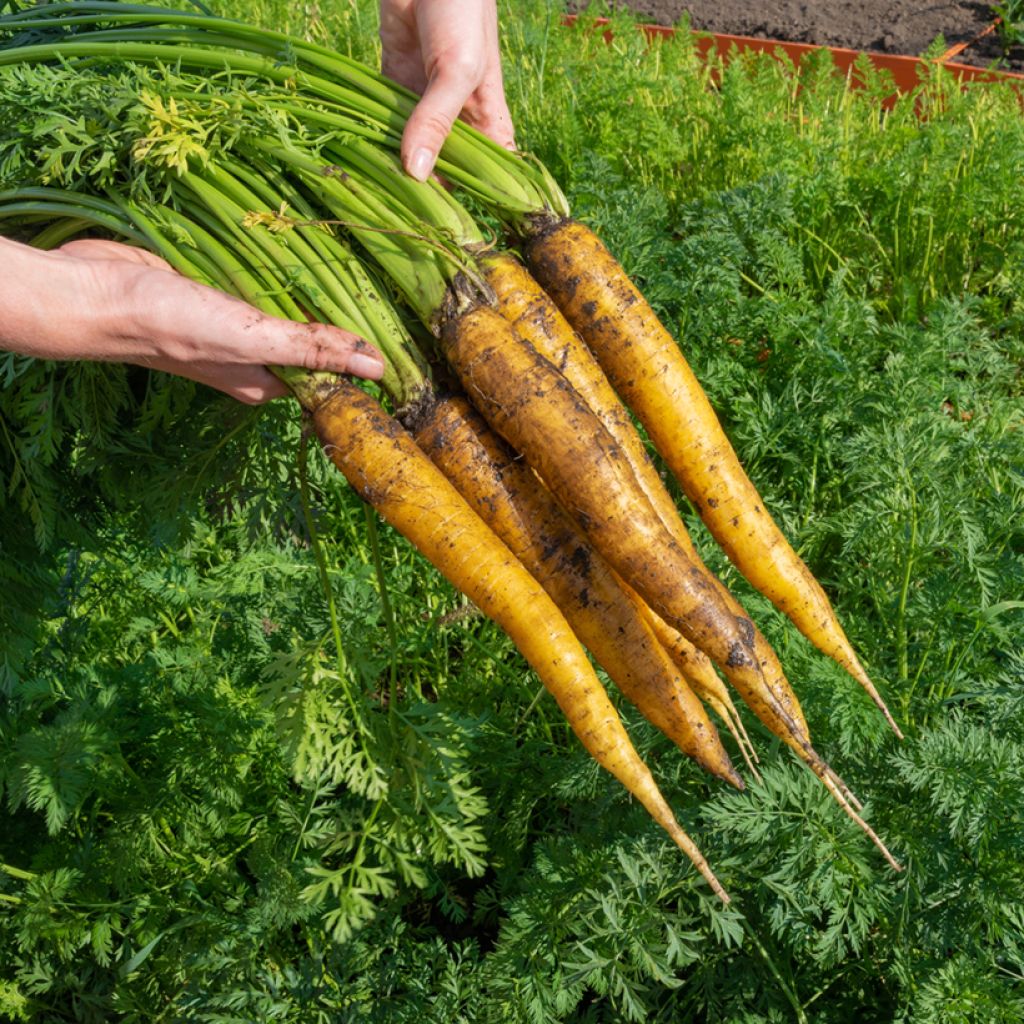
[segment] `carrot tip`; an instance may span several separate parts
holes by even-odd
[[[851,820],[863,831],[882,854],[884,858],[894,871],[901,872],[903,868],[888,849],[884,843],[867,822],[853,808],[829,774],[830,770],[824,762],[820,762],[820,766],[812,768],[840,806]],[[823,765],[825,770],[820,770]]]
[[[839,775],[830,766],[826,765],[825,769],[829,774],[839,788],[843,795],[858,812],[863,810],[863,804]]]
[[[827,763],[814,749],[810,744],[802,741],[795,744],[791,744],[791,748],[807,765],[823,784],[848,817],[858,826],[879,850],[892,868],[897,871],[903,871],[902,867],[896,860],[880,838],[854,808],[851,799],[860,805],[857,800]]]
[[[731,898],[727,892],[711,871],[698,868],[703,877],[708,883],[714,892],[725,905],[731,904]]]
[[[883,704],[883,712],[890,726],[898,739],[902,740],[904,739],[904,735],[888,710]]]
[[[887,722],[899,740],[903,740],[904,736],[887,706],[870,682],[861,681],[874,702],[885,718]]]
[[[840,662],[843,666],[864,689],[881,712],[894,733],[900,740],[904,740],[904,735],[897,724],[885,702],[855,656],[851,651],[847,658]]]
[[[727,764],[727,770],[723,770],[715,773],[717,777],[728,783],[741,792],[745,789],[745,783],[742,777],[731,764]]]
[[[667,822],[661,822],[675,843],[687,856],[717,896],[726,904],[730,903],[731,899],[714,874],[706,860],[690,837],[673,819],[671,823]]]
[[[746,766],[755,780],[761,783],[762,779],[756,767],[759,762],[759,758],[739,715],[727,694],[724,702],[709,694],[704,694],[708,704],[722,720],[735,741],[745,762]]]
[[[756,752],[745,733],[742,736],[733,723],[729,723],[728,727],[732,733],[734,738],[737,743],[746,766],[751,775],[757,782],[761,782],[762,778],[757,768],[758,758]]]

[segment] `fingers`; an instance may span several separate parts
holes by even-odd
[[[132,246],[101,239],[75,240],[47,254],[0,238],[4,268],[12,267],[11,282],[0,278],[0,300],[14,311],[0,321],[0,335],[11,350],[47,359],[82,359],[131,363],[175,374],[216,388],[246,403],[260,403],[287,394],[287,388],[266,367],[276,365],[347,374],[378,380],[384,375],[384,361],[378,350],[357,335],[329,325],[299,323],[267,315],[243,301],[179,275],[161,258]]]
[[[512,117],[506,102],[503,86],[499,77],[496,84],[489,77],[470,98],[464,107],[462,116],[465,121],[503,147],[510,150],[516,150]]]
[[[387,74],[424,95],[410,116],[403,135],[401,151],[403,166],[412,177],[422,181],[431,175],[440,151],[458,116],[506,148],[514,148],[514,132],[502,82],[496,6],[494,0],[383,0],[382,11],[383,68]]]
[[[404,130],[401,151],[403,165],[411,176],[420,181],[426,181],[432,172],[439,153],[455,121],[477,85],[477,70],[469,65],[452,61],[438,66],[424,93],[423,98],[413,111]]]
[[[367,379],[379,380],[384,374],[384,359],[376,348],[355,334],[330,325],[315,323],[303,324],[260,315],[262,318],[254,331],[251,325],[245,328],[251,335],[244,340],[251,346],[260,350],[263,355],[262,362],[267,364],[299,367],[314,371],[347,373]]]
[[[186,375],[217,388],[246,404],[259,404],[288,394],[288,389],[265,365],[273,365],[304,368],[313,371],[343,373],[378,381],[384,373],[384,362],[375,348],[354,334],[326,324],[302,324],[259,314],[254,318],[249,307],[245,307],[245,320],[225,328],[227,333],[219,341],[230,350],[241,340],[247,355],[262,353],[262,364],[233,363],[228,352],[211,365],[207,360],[193,361]],[[244,339],[238,339],[231,334],[233,328],[245,333]]]
[[[401,153],[403,165],[411,177],[424,182],[432,173],[441,149],[456,119],[461,114],[464,120],[505,148],[514,149],[515,145],[511,114],[506,103],[499,73],[496,81],[490,73],[480,84],[472,84],[477,75],[468,73],[468,64],[450,63],[439,67],[409,119],[403,134]]]
[[[179,375],[216,388],[246,403],[259,403],[287,394],[287,390],[266,366],[298,367],[314,371],[345,373],[377,381],[384,375],[384,361],[377,349],[355,334],[330,325],[306,324],[269,316],[242,301],[168,271],[138,267],[122,285],[121,331],[128,336],[128,350],[142,351],[135,358],[124,354],[123,359]]]

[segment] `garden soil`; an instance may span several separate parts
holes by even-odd
[[[691,26],[697,30],[917,56],[925,51],[941,36],[946,46],[973,41],[994,19],[990,6],[983,3],[924,3],[919,0],[762,0],[756,4],[746,0],[615,0],[620,6],[632,9],[645,21],[670,26],[689,16]],[[1002,56],[999,40],[992,33],[974,43],[954,60],[986,66]],[[1001,67],[1024,72],[1024,47],[1015,47]],[[569,1],[570,9],[586,9],[587,3]]]

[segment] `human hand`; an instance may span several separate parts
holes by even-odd
[[[499,51],[496,0],[381,0],[382,72],[423,97],[408,120],[402,139],[401,156],[405,170],[421,182],[429,178],[443,144],[460,113],[465,121],[507,148],[514,148],[514,131],[504,93]]]
[[[0,255],[6,271],[0,286],[0,347],[43,358],[128,362],[176,374],[216,388],[245,403],[258,404],[286,394],[288,389],[265,367],[269,365],[295,366],[380,379],[385,364],[375,348],[351,333],[324,324],[304,324],[269,316],[244,302],[179,275],[162,259],[141,249],[111,241],[94,239],[73,241],[52,252],[42,252],[0,238]]]

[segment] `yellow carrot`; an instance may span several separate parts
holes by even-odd
[[[847,670],[864,687],[899,736],[901,732],[857,658],[822,588],[776,526],[742,467],[707,398],[678,347],[642,295],[601,242],[589,229],[575,221],[562,221],[528,238],[524,251],[532,271],[594,353],[616,390],[639,418],[714,537],[748,580],[792,620],[808,639]]]
[[[726,903],[729,898],[691,838],[681,828],[647,768],[634,749],[617,714],[568,624],[545,592],[416,445],[411,436],[363,391],[343,379],[312,411],[313,424],[325,451],[359,494],[420,551],[454,585],[505,630],[549,690],[587,751],[634,795],[691,860],[715,892]]]

